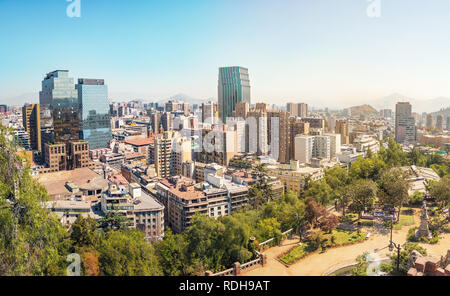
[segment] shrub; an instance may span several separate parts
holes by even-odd
[[[415,191],[410,197],[410,204],[413,205],[421,205],[423,203],[424,199],[424,198],[423,194],[418,191]]]
[[[371,220],[364,219],[360,221],[361,225],[362,226],[366,226],[370,227],[374,225],[374,222]]]
[[[393,270],[393,265],[390,263],[382,262],[380,266],[380,271],[384,272],[388,274],[391,274]]]
[[[431,239],[424,237],[422,237],[416,238],[415,233],[418,228],[416,227],[414,227],[409,229],[407,237],[407,241],[412,242],[418,242],[430,244],[434,244],[438,243],[439,239],[439,231],[437,230],[432,231],[432,237]]]

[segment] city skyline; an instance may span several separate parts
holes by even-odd
[[[4,66],[0,72],[2,91],[0,102],[8,104],[21,97],[31,103],[36,103],[39,89],[37,76],[58,69],[69,69],[76,77],[101,78],[108,81],[110,98],[117,100],[138,98],[157,101],[181,92],[195,98],[217,100],[217,68],[227,66],[241,66],[249,69],[251,76],[253,102],[263,101],[271,104],[304,101],[314,107],[352,105],[368,103],[392,94],[401,94],[419,100],[450,97],[450,87],[447,82],[450,77],[448,50],[450,46],[448,13],[450,5],[447,1],[434,1],[425,7],[418,1],[381,1],[381,18],[367,16],[367,1],[356,0],[338,4],[334,1],[300,1],[296,2],[250,1],[243,3],[232,1],[212,3],[201,1],[185,3],[178,1],[161,2],[139,1],[125,4],[95,1],[81,1],[81,18],[69,18],[66,14],[67,2],[57,0],[33,3],[19,1],[0,1],[0,34],[3,40],[13,41],[0,49],[0,55]]]

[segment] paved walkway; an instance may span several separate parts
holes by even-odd
[[[304,258],[289,267],[287,267],[279,262],[276,257],[283,252],[289,249],[298,242],[298,239],[287,240],[283,241],[282,245],[268,249],[263,253],[267,255],[267,265],[250,271],[243,274],[245,276],[316,276],[325,275],[341,267],[354,263],[357,256],[366,252],[373,253],[377,253],[381,258],[385,258],[389,251],[387,247],[389,245],[390,231],[386,231],[383,227],[373,227],[362,230],[366,232],[372,232],[371,237],[367,240],[358,244],[329,249],[324,253],[315,253]],[[450,234],[441,234],[439,243],[435,245],[423,244],[421,245],[427,249],[429,255],[438,258],[446,254],[448,249],[450,249]],[[402,244],[406,242],[407,234],[408,230],[414,226],[404,226],[401,230],[393,231],[393,241]],[[415,218],[415,225],[419,225],[420,219],[418,211],[416,209]]]

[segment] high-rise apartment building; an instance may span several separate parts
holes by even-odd
[[[112,138],[109,100],[108,97],[108,90],[103,79],[79,79],[77,85],[75,86],[78,91],[78,96],[79,108],[81,113],[80,130],[80,138],[87,141],[89,144],[90,149],[94,149],[107,147],[109,142]]]
[[[310,126],[309,122],[305,122],[297,120],[290,120],[289,123],[289,133],[290,155],[290,160],[294,160],[295,158],[295,144],[296,146],[295,138],[298,134],[299,135],[309,134]]]
[[[349,133],[349,129],[348,122],[347,122],[343,120],[337,120],[336,122],[335,131],[336,133],[341,135],[341,144],[346,145],[350,144]]]
[[[433,113],[432,115],[431,113],[427,115],[426,120],[426,128],[433,128],[434,126],[434,118]]]
[[[270,154],[276,157],[280,163],[290,163],[290,142],[289,137],[290,133],[289,128],[289,113],[279,110],[271,110],[267,112],[268,122],[268,140],[270,148]]]
[[[172,150],[172,139],[174,132],[172,131],[166,131],[162,134],[156,135],[154,143],[155,157],[155,167],[156,173],[158,177],[166,178],[170,177],[171,162]]]
[[[330,138],[329,136],[322,135],[320,136],[315,136],[314,138],[314,142],[313,157],[319,158],[321,159],[325,159],[329,160],[330,158],[331,143]]]
[[[305,118],[303,117],[308,117],[309,113],[308,110],[308,104],[304,103],[299,103],[297,109],[298,107],[298,113],[300,117]]]
[[[330,159],[335,159],[337,155],[337,154],[341,153],[341,135],[334,133],[325,133],[324,136],[328,136],[330,139]]]
[[[444,118],[442,114],[438,114],[436,120],[436,128],[443,130],[444,128]]]
[[[249,107],[250,109],[249,103],[245,102],[237,102],[235,108],[235,109],[233,112],[233,117],[240,118],[247,118],[247,114],[249,111]]]
[[[302,163],[311,163],[311,158],[313,157],[314,141],[314,136],[302,135],[297,135],[294,140],[295,144],[294,159],[298,160]]]
[[[161,116],[161,125],[164,131],[168,131],[172,130],[172,116],[170,112],[164,112]]]
[[[308,104],[304,103],[296,103],[289,102],[286,106],[286,110],[291,116],[298,117],[308,117],[309,112],[308,111]]]
[[[395,138],[396,142],[406,144],[413,143],[416,139],[415,119],[412,115],[412,105],[408,102],[400,102],[396,104],[395,121]]]
[[[247,114],[247,122],[248,124],[246,137],[246,141],[248,144],[248,152],[253,153],[257,153],[257,155],[264,155],[268,153],[268,137],[267,139],[268,131],[268,127],[267,123],[268,121],[266,109],[261,105],[259,105],[260,109],[254,109],[250,110]]]
[[[41,137],[40,108],[40,104],[30,104],[23,106],[22,111],[23,126],[25,130],[29,135],[30,143],[30,148],[35,151],[41,151],[42,144],[41,141]]]
[[[383,109],[380,111],[380,115],[384,118],[392,118],[392,110],[390,109]]]
[[[170,162],[171,162],[171,175],[182,175],[183,171],[183,163],[192,162],[192,142],[185,137],[179,137],[173,144],[172,154]]]
[[[215,106],[214,102],[210,101],[211,102],[203,103],[202,104],[202,122],[208,123],[212,124],[216,122],[215,117]]]
[[[297,117],[298,115],[298,111],[296,107],[297,104],[290,102],[286,104],[286,111],[292,116],[293,116]]]
[[[246,68],[235,66],[237,67],[225,67],[219,68],[218,95],[218,102],[219,116],[223,123],[226,123],[226,117],[232,117],[237,102],[244,102],[251,103],[250,86],[248,69]]]

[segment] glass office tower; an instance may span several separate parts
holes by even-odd
[[[68,70],[57,70],[47,74],[42,83],[42,90],[40,93],[40,103],[42,114],[51,114],[51,116],[45,116],[41,118],[42,132],[47,133],[53,128],[53,136],[47,135],[42,137],[43,141],[49,141],[57,143],[66,143],[75,140],[79,140],[78,103],[78,94],[74,84],[73,78],[68,77]]]
[[[109,142],[112,138],[110,115],[110,107],[108,97],[108,91],[103,79],[79,79],[77,84],[79,107],[81,112],[80,127],[80,138],[87,141],[91,150],[98,148],[107,147]]]
[[[248,69],[246,68],[236,66],[234,67],[225,67],[219,68],[218,98],[218,106],[219,116],[223,123],[226,123],[226,118],[231,116],[237,102],[245,102],[251,105],[250,92],[250,87]]]

